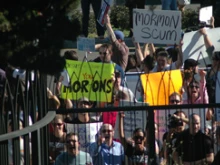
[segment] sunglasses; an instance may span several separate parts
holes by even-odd
[[[191,85],[190,88],[194,88],[194,87],[198,89],[199,87],[200,86]]]
[[[90,105],[90,102],[86,101],[81,101],[80,104],[89,105]]]
[[[59,127],[63,125],[65,123],[54,123],[54,125],[59,126]]]
[[[100,55],[104,54],[102,55],[107,55],[107,52],[99,52]]]
[[[170,100],[170,103],[180,103],[180,100]]]
[[[141,141],[145,139],[144,138],[143,136],[136,136],[135,135],[134,140],[136,140],[136,141],[140,139]]]
[[[102,130],[102,133],[107,133],[105,132],[110,133],[114,130]]]
[[[76,143],[78,141],[74,140],[67,140],[66,143],[68,144],[72,143]]]

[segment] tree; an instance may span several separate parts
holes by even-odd
[[[73,10],[78,6],[79,0],[10,0],[1,0],[0,3],[0,65],[4,68],[8,63],[16,67],[32,70],[38,70],[44,73],[53,74],[62,70],[65,65],[65,61],[59,54],[64,40],[76,40],[76,38],[80,33],[80,21],[76,19],[72,20],[68,18],[67,13]]]

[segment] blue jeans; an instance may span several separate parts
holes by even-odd
[[[177,1],[175,0],[162,0],[162,10],[177,10]]]

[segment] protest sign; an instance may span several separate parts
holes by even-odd
[[[200,22],[204,22],[208,25],[210,25],[210,20],[212,16],[213,11],[213,7],[211,6],[207,6],[209,7],[204,7],[200,9],[199,14],[199,18]]]
[[[172,44],[179,43],[179,42],[181,38],[181,11],[157,10],[136,9],[133,9],[133,29],[135,40],[136,42],[145,43],[166,44]]]
[[[68,86],[62,86],[61,91],[61,98],[75,100],[77,100],[82,97],[86,97],[90,99],[88,100],[94,101],[111,102],[112,98],[112,75],[114,72],[114,66],[115,64],[106,63],[86,62],[78,61],[66,60],[66,69],[70,78],[70,85]]]
[[[110,8],[110,4],[112,3],[112,0],[103,0],[102,3],[101,10],[100,8],[99,14],[97,19],[98,23],[102,26],[104,26],[104,20],[106,15],[107,15]]]
[[[95,40],[96,39],[92,38],[78,37],[77,40],[77,49],[81,51],[84,51],[95,52]]]
[[[145,96],[144,101],[150,105],[168,105],[168,99],[170,94],[174,92],[180,93],[180,90],[182,86],[182,78],[181,71],[179,70],[170,70],[172,71],[159,72],[147,74],[142,74],[141,77],[141,81]]]
[[[183,43],[184,43],[182,48],[183,50],[183,57],[184,61],[189,58],[191,58],[197,60],[201,64],[198,66],[202,67],[206,67],[206,65],[211,64],[211,58],[208,57],[208,53],[207,55],[203,34],[202,36],[199,31],[194,31],[192,32],[186,33],[184,34]],[[207,34],[215,48],[215,51],[220,51],[220,28],[215,28],[213,29],[207,29]]]
[[[73,132],[78,134],[79,138],[78,137],[80,144],[80,150],[84,151],[88,151],[88,146],[92,143],[96,141],[96,137],[98,132],[102,125],[102,122],[96,122],[98,123],[93,123],[77,124],[68,124],[66,125],[67,133]]]

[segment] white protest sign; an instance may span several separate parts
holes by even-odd
[[[136,42],[145,43],[166,44],[178,44],[181,38],[181,12],[179,11],[159,10],[153,10],[137,9],[133,9],[133,29],[135,40]]]
[[[137,128],[142,128],[144,131],[146,126],[147,121],[146,116],[146,110],[141,111],[137,110],[134,110],[136,111],[124,111],[125,116],[124,119],[124,134],[126,138],[134,136],[133,135],[133,131]],[[120,104],[120,106],[123,106],[126,110],[126,106],[147,106],[148,104],[140,102],[134,103],[135,102],[121,101]],[[120,139],[119,130],[119,113],[116,120],[115,128],[114,129],[115,131],[114,138],[119,139]]]
[[[187,33],[184,34],[183,43],[183,52],[184,58],[183,56],[184,61],[189,58],[191,58],[199,61],[200,65],[198,66],[203,67],[204,67],[208,64],[211,64],[211,59],[209,59],[206,49],[204,41],[204,37],[201,35],[199,31],[195,31]],[[215,48],[215,51],[220,51],[220,28],[216,28],[212,29],[206,29],[207,33],[207,34]]]
[[[207,6],[209,7],[204,7],[200,9],[199,14],[199,20],[202,22],[207,22],[205,23],[209,25],[210,24],[210,20],[212,16],[213,11],[213,7],[211,6]]]
[[[220,103],[220,81],[219,83],[220,77],[220,72],[219,70],[217,74],[216,85],[216,92],[215,90],[216,94],[215,92],[216,98],[216,103]],[[215,109],[216,119],[218,121],[220,121],[220,108],[219,107]]]
[[[112,3],[112,0],[103,0],[102,3],[101,8],[99,12],[98,18],[97,19],[98,23],[102,26],[104,26],[104,19],[106,15],[107,15],[110,8],[110,4]]]
[[[73,132],[78,134],[79,138],[80,146],[80,150],[85,151],[87,151],[89,145],[94,142],[96,141],[96,136],[98,132],[102,125],[102,122],[96,122],[98,123],[94,123],[78,124],[67,124],[66,129],[67,129],[67,133]]]
[[[82,51],[86,51],[95,52],[95,40],[96,39],[92,38],[78,37],[77,40],[77,49]]]

